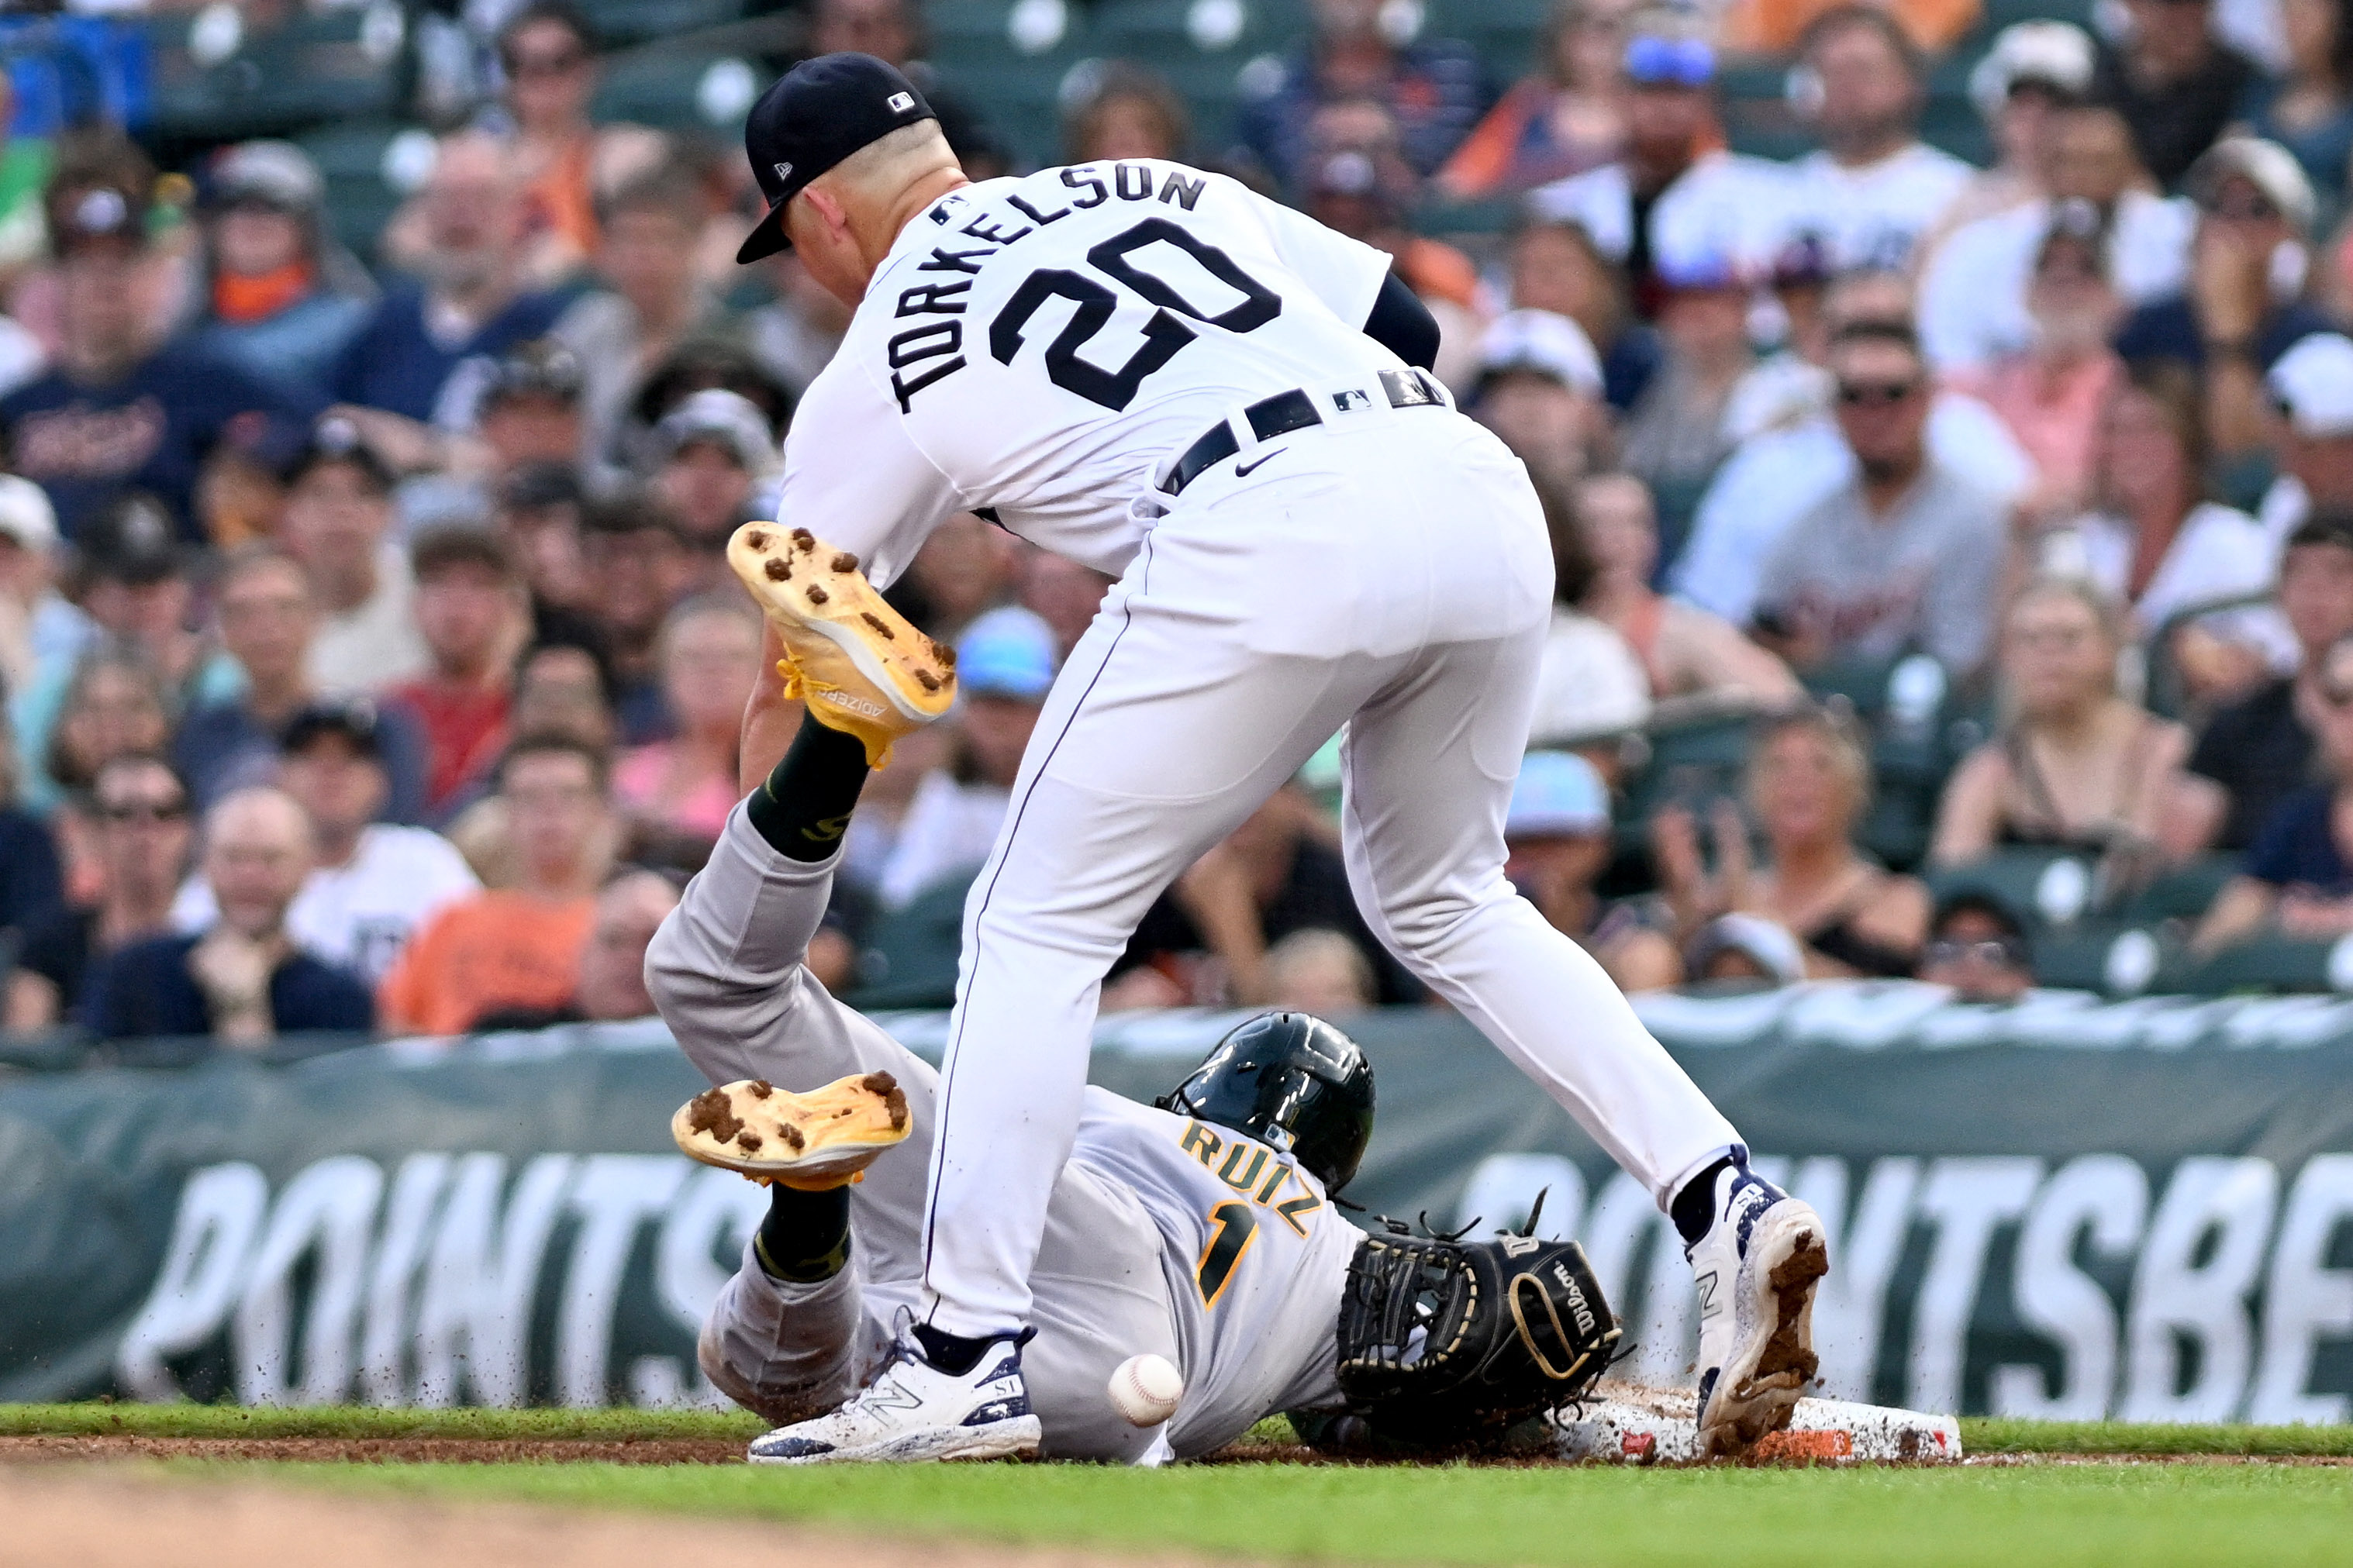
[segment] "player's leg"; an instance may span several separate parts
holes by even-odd
[[[942,1069],[941,1135],[934,1149],[931,1205],[923,1230],[928,1331],[975,1340],[1008,1332],[1029,1321],[1028,1275],[1038,1249],[1046,1194],[1075,1136],[1100,984],[1155,897],[1207,849],[1233,830],[1335,730],[1355,700],[1353,672],[1332,660],[1254,655],[1206,619],[1239,616],[1247,590],[1217,584],[1218,569],[1174,584],[1193,565],[1155,540],[1160,561],[1133,571],[1072,656],[1042,715],[998,842],[968,896],[957,1006]]]
[[[1812,1365],[1810,1331],[1812,1285],[1828,1265],[1820,1222],[1808,1208],[1750,1174],[1736,1132],[1653,1037],[1597,963],[1514,892],[1504,875],[1504,818],[1525,737],[1542,631],[1440,647],[1352,720],[1345,752],[1345,845],[1352,882],[1368,921],[1409,969],[1458,1008],[1659,1199],[1683,1233],[1702,1291],[1702,1422],[1720,1452],[1739,1448],[1786,1419]]]

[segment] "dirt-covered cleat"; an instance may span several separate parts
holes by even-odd
[[[1767,1435],[1787,1427],[1802,1391],[1820,1365],[1811,1343],[1811,1310],[1817,1286],[1831,1268],[1824,1229],[1815,1211],[1737,1163],[1716,1173],[1710,1229],[1686,1250],[1700,1296],[1698,1426],[1701,1457],[1738,1458]]]
[[[1030,1335],[1026,1331],[990,1342],[968,1370],[955,1374],[931,1364],[911,1334],[899,1338],[871,1385],[827,1415],[778,1428],[752,1441],[746,1457],[754,1463],[808,1465],[825,1463],[970,1460],[1036,1457],[1041,1441],[1041,1426],[1029,1404],[1020,1363],[1020,1348]]]
[[[752,521],[737,529],[727,548],[728,563],[777,628],[788,652],[779,669],[786,679],[786,695],[804,701],[818,721],[863,741],[871,766],[885,766],[893,741],[944,715],[955,699],[954,652],[921,633],[895,611],[860,574],[856,556],[826,544],[804,529],[786,529],[769,521]]]
[[[797,1094],[755,1079],[713,1088],[688,1101],[673,1115],[671,1131],[680,1150],[696,1161],[803,1190],[824,1190],[853,1181],[879,1154],[905,1139],[912,1123],[906,1096],[889,1072],[846,1077],[818,1089]]]

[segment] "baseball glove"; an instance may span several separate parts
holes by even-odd
[[[1385,1433],[1417,1433],[1434,1444],[1479,1443],[1533,1415],[1556,1409],[1586,1394],[1606,1368],[1621,1333],[1579,1244],[1507,1235],[1479,1242],[1393,1236],[1367,1237],[1352,1259],[1338,1322],[1338,1382],[1353,1410]]]

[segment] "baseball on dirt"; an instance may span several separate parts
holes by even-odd
[[[1183,1392],[1182,1377],[1171,1363],[1157,1354],[1146,1353],[1129,1358],[1113,1371],[1107,1389],[1112,1404],[1127,1422],[1141,1428],[1158,1426],[1176,1411]]]

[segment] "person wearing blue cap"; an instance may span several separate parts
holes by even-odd
[[[1051,631],[1041,618],[1027,609],[1008,605],[977,617],[955,644],[962,703],[955,719],[955,752],[948,767],[927,773],[912,796],[893,847],[880,873],[877,891],[885,908],[902,908],[929,888],[952,877],[970,875],[986,858],[1001,827],[1021,760],[1057,670],[1058,652]]]
[[[1609,863],[1611,847],[1609,789],[1591,763],[1572,752],[1534,751],[1523,759],[1505,816],[1506,874],[1556,929],[1582,941],[1598,924],[1601,904],[1593,885]]]
[[[1608,259],[1626,268],[1635,310],[1645,321],[1657,315],[1666,289],[1660,269],[1661,249],[1689,251],[1701,241],[1753,263],[1766,253],[1782,176],[1778,165],[1724,150],[1717,108],[1715,52],[1689,22],[1670,13],[1651,10],[1630,20],[1622,55],[1627,142],[1620,160],[1542,186],[1529,196],[1530,211],[1546,220],[1578,224]]]
[[[1817,1360],[1810,1345],[1813,1284],[1829,1268],[1820,1218],[1749,1168],[1746,1147],[1588,957],[1513,890],[1503,873],[1510,773],[1525,750],[1551,618],[1545,510],[1523,465],[1430,375],[1438,323],[1398,278],[1388,255],[1251,192],[1236,180],[1159,159],[1070,166],[971,184],[915,87],[881,60],[836,54],[801,63],[754,107],[745,152],[770,205],[741,254],[747,261],[791,247],[815,279],[855,310],[839,353],[796,406],[776,522],[752,521],[730,542],[730,563],[762,603],[816,728],[861,742],[824,770],[851,796],[893,742],[942,715],[957,672],[881,598],[943,518],[969,510],[1118,581],[1048,692],[1005,813],[1005,825],[967,899],[956,1010],[948,1027],[912,1321],[863,1392],[754,1442],[761,1463],[1001,1458],[1037,1450],[1040,1434],[1020,1359],[1040,1315],[1031,1279],[1056,1175],[1069,1163],[1085,1114],[1085,1068],[1103,981],[1150,905],[1204,850],[1229,836],[1344,725],[1348,809],[1343,827],[1347,882],[1383,947],[1461,1012],[1650,1189],[1683,1237],[1701,1296],[1698,1416],[1704,1448],[1736,1456],[1786,1425]],[[1225,1220],[1167,1213],[1192,1255],[1230,1247],[1247,1268],[1284,1255],[1284,1237],[1264,1234],[1243,1258],[1243,1210]],[[1219,1343],[1254,1332],[1244,1272],[1182,1307]],[[760,791],[764,819],[798,809]]]

